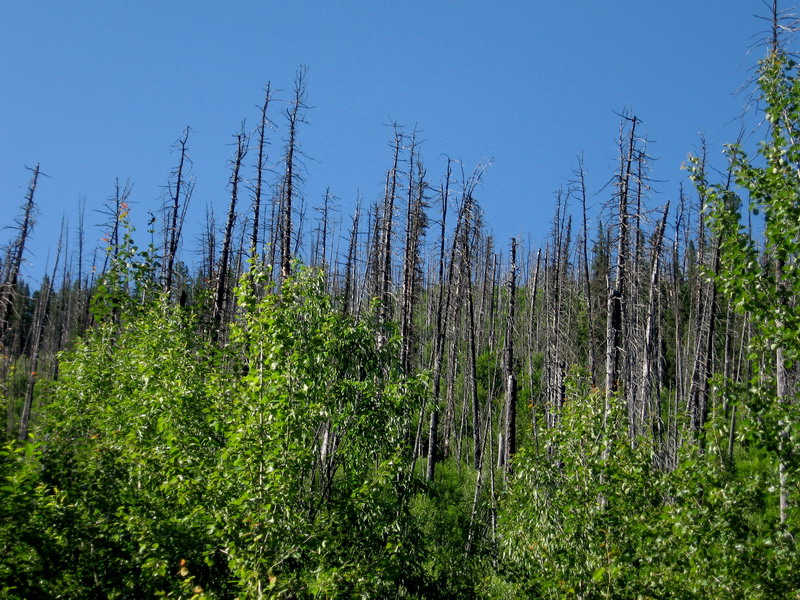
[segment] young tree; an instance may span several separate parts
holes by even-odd
[[[796,489],[800,454],[800,408],[797,397],[796,366],[800,358],[800,312],[796,309],[800,298],[800,102],[800,67],[783,45],[781,17],[776,1],[772,3],[772,34],[767,56],[759,62],[758,86],[769,130],[768,137],[758,148],[758,159],[752,159],[741,146],[734,144],[726,148],[733,179],[749,200],[748,211],[764,218],[763,251],[742,224],[742,197],[726,185],[709,183],[701,160],[692,160],[691,174],[701,196],[706,198],[705,208],[710,226],[719,239],[719,269],[715,281],[721,295],[730,300],[737,311],[748,313],[756,331],[750,345],[754,376],[746,385],[737,387],[739,401],[752,413],[751,428],[756,438],[775,458],[778,464],[779,520],[785,526],[797,509],[791,504],[790,489]]]

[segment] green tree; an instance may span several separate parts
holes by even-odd
[[[758,82],[770,135],[759,145],[756,159],[751,159],[740,145],[727,146],[730,170],[738,192],[724,185],[710,184],[698,161],[692,161],[691,175],[702,197],[706,198],[706,217],[720,240],[720,270],[716,280],[720,293],[731,300],[735,309],[748,315],[756,330],[749,349],[754,376],[741,387],[728,382],[724,393],[732,400],[737,400],[748,412],[744,432],[774,457],[778,466],[779,520],[786,534],[794,534],[799,524],[796,503],[800,433],[800,409],[794,377],[800,353],[800,313],[796,308],[800,295],[800,129],[800,81],[797,64],[776,42],[760,64]],[[753,215],[763,215],[763,242],[754,239],[742,226],[742,194]]]
[[[399,335],[391,328],[386,343],[378,346],[375,321],[358,322],[334,310],[319,272],[301,269],[283,283],[280,294],[257,295],[256,290],[270,279],[265,273],[253,272],[238,289],[242,318],[232,329],[232,340],[246,374],[226,391],[225,445],[210,483],[216,523],[229,564],[243,593],[252,598],[263,594],[384,597],[414,586],[416,567],[409,507],[411,491],[410,415],[416,414],[423,391],[422,379],[405,377],[399,362]]]

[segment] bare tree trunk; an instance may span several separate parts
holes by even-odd
[[[320,225],[317,229],[318,238],[314,244],[312,255],[312,264],[322,270],[326,283],[329,283],[329,264],[328,259],[329,251],[328,242],[330,234],[330,227],[331,213],[334,208],[334,202],[335,198],[330,191],[330,188],[326,188],[322,206],[314,209],[320,213],[319,221]]]
[[[516,419],[517,385],[514,367],[514,335],[515,313],[516,281],[516,241],[513,237],[511,241],[508,286],[508,310],[504,358],[505,372],[505,438],[504,461],[507,471],[511,469],[511,461],[516,451]]]
[[[286,147],[284,192],[282,200],[282,217],[281,266],[281,281],[287,280],[291,273],[292,247],[292,213],[296,190],[296,183],[299,179],[297,164],[298,142],[297,138],[299,124],[304,122],[302,112],[305,108],[305,69],[301,68],[298,72],[296,78],[294,99],[286,114],[289,122],[289,136]]]
[[[346,315],[350,313],[351,307],[355,306],[355,297],[351,305],[350,299],[353,292],[355,276],[358,230],[360,215],[360,201],[356,206],[352,219],[352,224],[348,248],[348,253],[345,268],[345,285],[343,295],[342,314]]]
[[[380,305],[380,321],[382,325],[391,319],[391,297],[390,293],[392,264],[392,249],[394,218],[394,204],[397,192],[399,154],[402,145],[403,135],[395,124],[394,135],[393,158],[392,168],[387,175],[387,185],[383,204],[380,253],[380,287],[379,291]],[[384,343],[383,332],[378,339],[380,344]]]
[[[464,292],[466,296],[468,345],[469,375],[469,387],[472,422],[473,444],[473,463],[476,469],[480,467],[481,449],[481,443],[478,393],[477,386],[477,359],[474,304],[472,278],[472,258],[470,245],[471,229],[476,226],[474,222],[475,216],[474,200],[470,189],[465,192],[462,208],[464,215],[464,228],[461,253],[462,269],[461,279],[464,283]]]
[[[530,302],[528,318],[529,327],[528,328],[528,374],[531,402],[530,401],[531,415],[531,425],[534,443],[538,453],[538,428],[536,412],[536,406],[538,403],[538,399],[534,397],[534,362],[533,357],[535,345],[535,338],[536,306],[539,284],[539,278],[541,259],[541,249],[537,249],[536,264],[533,279],[533,288],[531,292],[529,287],[530,298]]]
[[[707,420],[708,412],[709,384],[712,372],[716,313],[716,284],[712,281],[707,284],[706,290],[700,290],[700,296],[707,296],[706,300],[700,304],[698,334],[696,340],[688,407],[691,419],[692,429],[702,447],[704,443],[703,429]],[[719,275],[720,256],[720,240],[717,240],[712,254],[713,270],[715,276]]]
[[[433,398],[434,406],[430,416],[428,458],[426,477],[427,481],[433,481],[435,474],[435,467],[438,459],[437,452],[437,445],[441,378],[445,339],[445,331],[447,324],[447,314],[449,307],[450,290],[452,286],[452,260],[450,267],[451,280],[447,282],[447,300],[444,295],[446,283],[444,279],[446,226],[451,168],[449,159],[444,187],[440,194],[442,206],[439,252],[437,303],[434,348],[433,383]]]
[[[657,228],[653,244],[650,271],[650,280],[645,331],[644,353],[639,391],[641,395],[640,405],[644,411],[646,406],[649,410],[647,417],[651,420],[651,428],[655,447],[659,448],[663,442],[663,422],[661,412],[661,405],[659,392],[652,394],[651,390],[654,382],[653,371],[658,369],[654,366],[658,359],[658,350],[656,346],[658,337],[656,329],[658,321],[657,307],[658,280],[660,268],[660,258],[663,238],[669,207],[669,202],[664,209],[662,218]],[[642,415],[639,419],[644,423],[646,416]]]
[[[6,258],[2,265],[3,269],[0,291],[0,343],[4,343],[9,325],[9,320],[13,305],[14,297],[21,267],[26,243],[34,225],[34,198],[40,172],[39,163],[32,170],[33,174],[31,178],[23,207],[23,213],[21,219],[18,223],[18,235],[8,250]]]
[[[635,130],[639,120],[635,117],[624,117],[630,124],[627,142],[627,152],[620,138],[620,171],[618,183],[618,220],[617,259],[613,287],[609,284],[606,331],[606,366],[604,427],[608,426],[607,422],[611,409],[611,398],[618,388],[620,356],[622,352],[622,344],[625,308],[624,296],[626,288],[629,241],[628,203],[635,143]]]
[[[591,281],[589,269],[588,243],[589,237],[587,218],[587,192],[585,178],[585,171],[582,158],[577,171],[579,191],[581,199],[582,212],[583,244],[583,258],[588,330],[589,369],[592,386],[596,383],[597,360],[595,354],[593,306],[592,298]]]
[[[415,137],[412,136],[409,152],[409,169],[406,220],[406,231],[405,254],[403,264],[403,285],[401,319],[401,363],[405,372],[410,374],[414,342],[414,316],[416,304],[418,273],[420,269],[420,247],[426,225],[424,210],[424,196],[426,188],[425,171],[418,156],[415,157],[416,147]]]
[[[207,287],[210,291],[214,283],[215,275],[216,253],[216,221],[213,207],[206,206],[206,230],[203,236],[204,255],[203,260]]]
[[[173,173],[175,180],[174,191],[170,185],[170,206],[165,207],[166,219],[166,225],[164,233],[165,247],[165,259],[163,283],[165,292],[168,294],[172,291],[174,264],[180,242],[182,226],[192,191],[192,180],[185,181],[184,174],[184,169],[188,160],[187,147],[189,128],[184,129],[183,136],[176,142],[176,146],[180,148],[180,157],[178,166]],[[183,203],[181,206],[181,197],[183,193]]]
[[[261,107],[261,119],[257,129],[258,133],[258,151],[256,167],[256,178],[252,208],[253,216],[252,230],[250,244],[250,255],[253,260],[259,255],[258,250],[259,233],[260,219],[265,170],[267,158],[265,149],[267,144],[266,132],[269,122],[267,115],[269,104],[271,100],[271,84],[268,82],[265,89],[265,96],[264,101]]]
[[[242,163],[247,151],[247,139],[244,133],[236,135],[237,141],[237,149],[233,164],[233,170],[231,178],[231,196],[222,248],[213,313],[214,321],[214,328],[213,337],[217,339],[227,306],[228,294],[228,283],[227,278],[230,267],[230,257],[234,225],[236,218],[236,208],[238,197],[238,187],[241,180],[240,173]]]
[[[54,267],[52,273],[52,277],[44,282],[42,296],[39,300],[35,313],[32,333],[31,362],[19,426],[18,441],[23,442],[28,439],[34,392],[35,382],[37,374],[41,344],[49,311],[54,279],[57,273],[62,249],[63,228],[59,238]]]

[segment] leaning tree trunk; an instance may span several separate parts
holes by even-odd
[[[0,343],[4,342],[9,326],[9,320],[13,305],[15,291],[19,276],[26,243],[34,224],[34,198],[40,172],[39,163],[32,169],[33,173],[25,199],[22,218],[19,224],[18,234],[16,239],[9,249],[6,259],[3,264],[2,281],[0,281]]]

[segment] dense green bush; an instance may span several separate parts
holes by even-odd
[[[2,584],[23,597],[138,597],[200,595],[225,597],[296,596],[339,596],[386,597],[419,589],[422,574],[409,502],[417,486],[412,476],[408,434],[424,390],[423,380],[401,374],[395,333],[379,346],[375,324],[348,319],[333,310],[316,273],[303,270],[277,294],[255,295],[262,276],[254,272],[239,288],[240,319],[232,328],[230,344],[221,351],[203,338],[199,324],[187,311],[158,301],[100,325],[62,358],[61,375],[39,421],[41,456],[24,456],[11,445],[2,454],[3,506],[9,519],[2,530]]]

